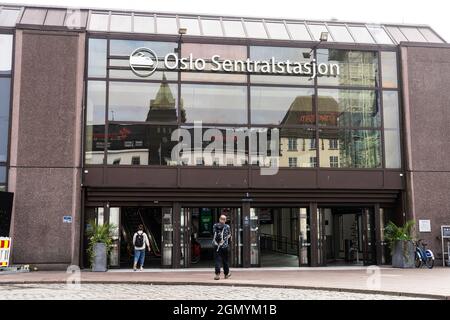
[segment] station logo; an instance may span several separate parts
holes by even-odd
[[[140,77],[148,77],[154,73],[157,68],[158,64],[158,58],[154,51],[148,48],[143,47],[137,49],[132,52],[129,58],[129,64],[133,73]]]
[[[337,63],[327,63],[319,62],[314,58],[309,60],[299,59],[301,61],[293,61],[289,60],[281,61],[277,61],[274,56],[267,60],[252,60],[248,58],[244,60],[237,60],[223,59],[218,55],[214,55],[209,59],[195,58],[192,53],[184,57],[179,57],[177,53],[168,53],[163,57],[161,57],[161,62],[166,70],[183,71],[201,71],[231,73],[251,74],[290,75],[295,75],[309,78],[311,80],[319,76],[330,77],[336,77],[340,75],[340,65]],[[158,66],[158,57],[152,49],[142,47],[133,51],[129,57],[129,62],[132,72],[140,77],[147,77],[153,74]]]

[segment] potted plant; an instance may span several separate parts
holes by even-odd
[[[412,220],[406,222],[403,226],[398,226],[391,221],[386,225],[384,233],[386,242],[387,241],[391,251],[392,259],[392,266],[398,268],[415,268],[415,247],[413,239],[413,231],[415,222]]]
[[[112,233],[114,229],[114,225],[106,223],[99,225],[94,221],[89,221],[90,228],[87,232],[89,239],[89,244],[87,250],[93,272],[103,272],[107,271],[108,265],[108,259],[110,251],[112,247],[113,240]]]

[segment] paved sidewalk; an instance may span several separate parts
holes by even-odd
[[[80,272],[80,283],[90,284],[94,283],[131,284],[149,284],[196,285],[222,285],[272,287],[342,291],[360,293],[383,294],[424,297],[443,299],[450,299],[450,268],[416,269],[370,268],[317,268],[263,269],[233,269],[231,279],[222,279],[218,281],[213,280],[213,273],[211,269],[151,270],[133,272],[132,270],[114,270],[104,273],[95,273],[87,271]],[[70,275],[64,272],[37,271],[28,273],[0,275],[0,286],[8,284],[57,283],[65,283]]]

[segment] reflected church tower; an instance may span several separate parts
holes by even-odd
[[[177,142],[171,140],[172,133],[177,127],[178,118],[177,97],[173,94],[166,77],[163,73],[163,78],[155,98],[150,100],[149,109],[147,115],[146,122],[152,121],[150,122],[168,123],[158,125],[146,126],[146,138],[149,155],[148,164],[155,165],[170,165],[171,151]],[[181,122],[185,123],[185,111],[180,100],[180,112]]]

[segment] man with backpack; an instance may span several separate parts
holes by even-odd
[[[214,259],[215,257],[215,275],[214,280],[220,280],[220,274],[221,264],[223,265],[224,277],[227,280],[231,275],[229,268],[228,259],[228,250],[229,244],[228,242],[231,237],[231,233],[230,226],[226,224],[227,217],[222,214],[219,219],[219,222],[214,224],[213,229]]]
[[[133,238],[134,252],[134,263],[133,268],[135,272],[137,268],[137,264],[139,263],[141,272],[143,270],[145,255],[145,250],[147,247],[149,252],[151,251],[150,246],[149,240],[147,235],[144,231],[144,228],[142,224],[138,226],[138,231],[134,234]]]

